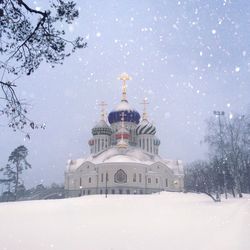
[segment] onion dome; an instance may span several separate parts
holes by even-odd
[[[92,139],[90,139],[88,143],[90,145],[88,146],[93,146],[94,144],[94,140]]]
[[[138,124],[139,124],[140,118],[140,114],[135,110],[131,108],[127,100],[122,100],[116,108],[115,110],[110,112],[108,116],[108,120],[110,124],[123,121],[122,120],[122,116],[124,113],[124,122],[132,122]]]
[[[136,134],[139,135],[146,134],[151,135],[155,135],[156,131],[156,129],[154,125],[147,120],[145,119],[137,126],[136,130]]]
[[[92,134],[95,135],[109,135],[109,137],[112,133],[112,130],[111,129],[108,125],[104,120],[100,120],[95,126],[92,130]]]
[[[117,132],[115,136],[117,140],[119,139],[123,139],[121,138],[125,139],[129,139],[130,135],[127,129],[123,127],[121,127]]]
[[[153,143],[154,143],[155,146],[159,146],[160,144],[160,140],[157,138],[155,138]]]

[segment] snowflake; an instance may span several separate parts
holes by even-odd
[[[215,35],[217,31],[214,29],[211,31],[213,35]]]
[[[235,72],[239,72],[240,71],[240,67],[238,66],[235,67]]]

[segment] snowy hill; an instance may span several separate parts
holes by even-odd
[[[245,195],[244,199],[231,199],[218,203],[213,202],[210,198],[204,195],[175,193],[160,193],[162,194],[136,196],[118,195],[109,196],[106,200],[104,196],[91,196],[60,200],[33,201],[6,203],[0,203],[0,250],[46,250],[50,249],[61,250],[164,250],[213,250],[250,250],[250,196]]]

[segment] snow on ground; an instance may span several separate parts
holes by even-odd
[[[46,250],[50,249],[59,250],[166,250],[250,250],[250,195],[246,195],[243,199],[231,199],[218,203],[213,202],[210,198],[200,194],[165,193],[150,195],[110,195],[106,200],[104,196],[91,196],[59,200],[33,201],[5,203],[0,203],[0,250]]]

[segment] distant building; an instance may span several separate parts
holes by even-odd
[[[95,194],[148,194],[164,190],[169,191],[183,191],[183,168],[181,160],[170,160],[162,159],[159,155],[160,140],[156,136],[156,127],[148,120],[146,110],[146,100],[144,100],[144,110],[142,120],[139,113],[130,106],[127,100],[126,93],[126,80],[129,80],[129,76],[124,72],[120,78],[123,82],[122,93],[122,98],[116,109],[110,112],[108,116],[108,122],[105,121],[104,102],[102,105],[101,119],[92,129],[92,137],[89,141],[90,151],[90,156],[84,159],[69,160],[65,174],[65,189],[67,197]]]

